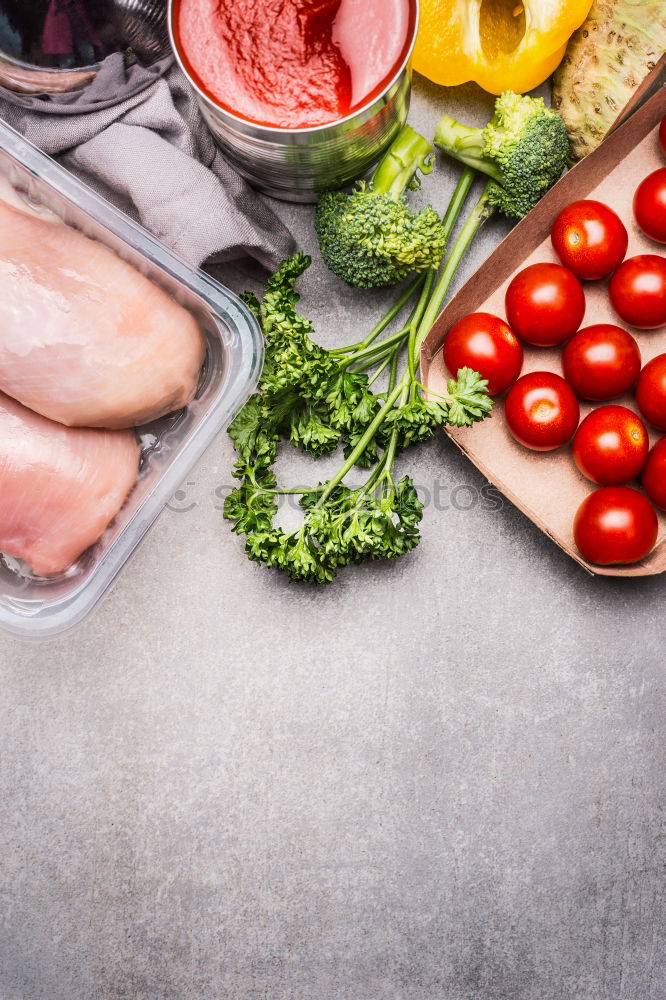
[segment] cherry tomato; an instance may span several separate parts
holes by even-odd
[[[628,243],[627,231],[619,216],[610,208],[597,200],[580,200],[569,205],[561,211],[556,218],[551,231],[552,244],[561,262],[581,280],[594,280],[606,277],[618,267],[626,254]]]
[[[649,440],[647,430],[638,416],[628,408],[617,405],[607,405],[594,410],[585,417],[578,428],[573,440],[573,458],[580,472],[594,483],[605,486],[618,485],[634,479],[643,469],[649,450]]]
[[[650,452],[643,470],[641,481],[644,489],[651,501],[659,508],[666,511],[666,438],[661,438],[654,446]]]
[[[489,313],[479,312],[463,317],[450,329],[444,344],[444,361],[451,374],[455,376],[460,368],[469,367],[488,380],[488,390],[491,395],[500,394],[517,379],[523,364],[523,350],[519,340],[503,320]]]
[[[666,115],[661,121],[659,129],[659,139],[661,150],[664,156],[666,156]]]
[[[529,266],[515,276],[507,287],[505,302],[507,319],[514,332],[528,343],[537,346],[552,346],[565,342],[579,327],[585,314],[585,298],[582,287],[573,273],[562,265],[551,263],[538,263]]]
[[[575,432],[580,416],[579,404],[572,389],[562,377],[552,372],[540,371],[523,375],[510,389],[505,402],[505,417],[510,430],[515,439],[527,448],[538,451],[551,451],[567,443]]]
[[[641,493],[631,487],[615,486],[596,490],[583,501],[575,515],[573,528],[576,545],[586,560],[600,565],[627,564],[637,562],[646,557],[655,545],[658,533],[658,519],[653,507]]]
[[[562,361],[564,376],[581,398],[596,401],[602,401],[616,398],[630,390],[635,383],[641,368],[641,356],[637,342],[628,332],[613,324],[595,324],[578,331],[563,348]]]
[[[636,400],[639,410],[646,420],[659,430],[666,431],[666,353],[657,356],[645,365],[640,374],[636,388]]]
[[[647,236],[660,243],[666,243],[666,168],[659,168],[645,178],[640,184],[635,193],[633,203],[634,216],[638,225]]]
[[[643,254],[625,260],[611,278],[609,292],[613,308],[625,322],[640,329],[652,329],[666,324],[666,259],[654,254]]]

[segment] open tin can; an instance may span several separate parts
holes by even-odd
[[[203,91],[191,74],[179,50],[175,28],[175,0],[169,0],[168,21],[171,43],[178,63],[196,94],[203,115],[217,144],[231,165],[262,192],[283,200],[314,203],[322,191],[340,188],[365,174],[389,147],[407,119],[411,89],[411,60],[418,30],[419,0],[409,0],[409,36],[405,54],[394,74],[382,92],[348,116],[327,124],[300,128],[273,127],[253,122],[222,108]]]
[[[58,214],[64,222],[108,247],[168,293],[196,317],[207,337],[207,355],[195,399],[188,407],[135,430],[142,448],[139,478],[122,509],[97,542],[60,576],[38,577],[23,563],[0,553],[0,628],[21,638],[50,638],[82,622],[103,596],[188,473],[254,389],[263,361],[263,339],[256,318],[238,297],[198,269],[192,267],[147,232],[6,125],[0,122],[0,172],[21,196]]]

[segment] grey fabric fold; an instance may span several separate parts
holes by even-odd
[[[271,270],[295,249],[293,238],[268,204],[224,160],[203,120],[193,94],[180,70],[167,60],[148,80],[127,68],[120,52],[106,58],[95,81],[77,95],[58,95],[48,99],[0,93],[0,115],[27,138],[71,170],[95,190],[129,214],[194,265],[235,260],[249,255]]]

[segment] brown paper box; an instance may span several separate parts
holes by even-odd
[[[509,281],[518,270],[537,261],[558,261],[550,242],[550,228],[557,213],[572,201],[592,197],[613,206],[629,230],[628,257],[640,253],[664,254],[665,248],[644,236],[633,221],[632,196],[641,179],[665,162],[658,145],[657,126],[666,112],[666,86],[607,138],[602,145],[569,171],[513,230],[445,308],[425,339],[421,354],[422,383],[434,393],[445,391],[448,374],[442,360],[442,347],[447,331],[465,314],[484,310],[504,317],[504,294]],[[492,417],[470,428],[448,428],[447,434],[491,482],[571,556],[592,573],[616,576],[654,575],[666,571],[666,515],[660,512],[658,545],[643,562],[623,567],[599,567],[583,560],[573,540],[572,521],[580,502],[596,488],[576,470],[569,446],[550,453],[535,453],[514,442],[503,419],[503,400],[497,398]],[[622,323],[614,313],[607,296],[607,281],[585,283],[587,308],[583,326],[601,322]],[[550,370],[561,374],[561,348],[533,348],[526,345],[523,371]],[[654,331],[630,330],[638,342],[644,363],[666,350],[666,326]],[[636,409],[632,395],[613,401]],[[594,406],[581,403],[581,420]],[[651,444],[660,436],[650,429]]]

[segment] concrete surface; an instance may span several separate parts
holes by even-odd
[[[661,806],[663,802],[664,578],[618,581],[590,578],[509,504],[482,496],[483,478],[440,436],[402,462],[433,498],[425,513],[422,547],[397,563],[351,569],[327,590],[297,587],[247,561],[218,510],[233,456],[222,435],[163,516],[104,604],[76,634],[39,646],[2,639],[0,650],[0,1000],[660,1000],[664,995]],[[315,318],[322,342],[345,342],[381,311],[382,294],[356,300],[317,263],[303,284],[303,310]],[[444,106],[482,122],[490,103],[471,87],[448,93],[418,84],[412,121],[429,130]],[[281,206],[305,248],[314,249],[310,208]],[[502,233],[500,223],[485,231],[465,267],[469,275]],[[443,165],[429,190],[440,206],[454,181]],[[284,474],[299,475],[298,459],[289,455]]]

